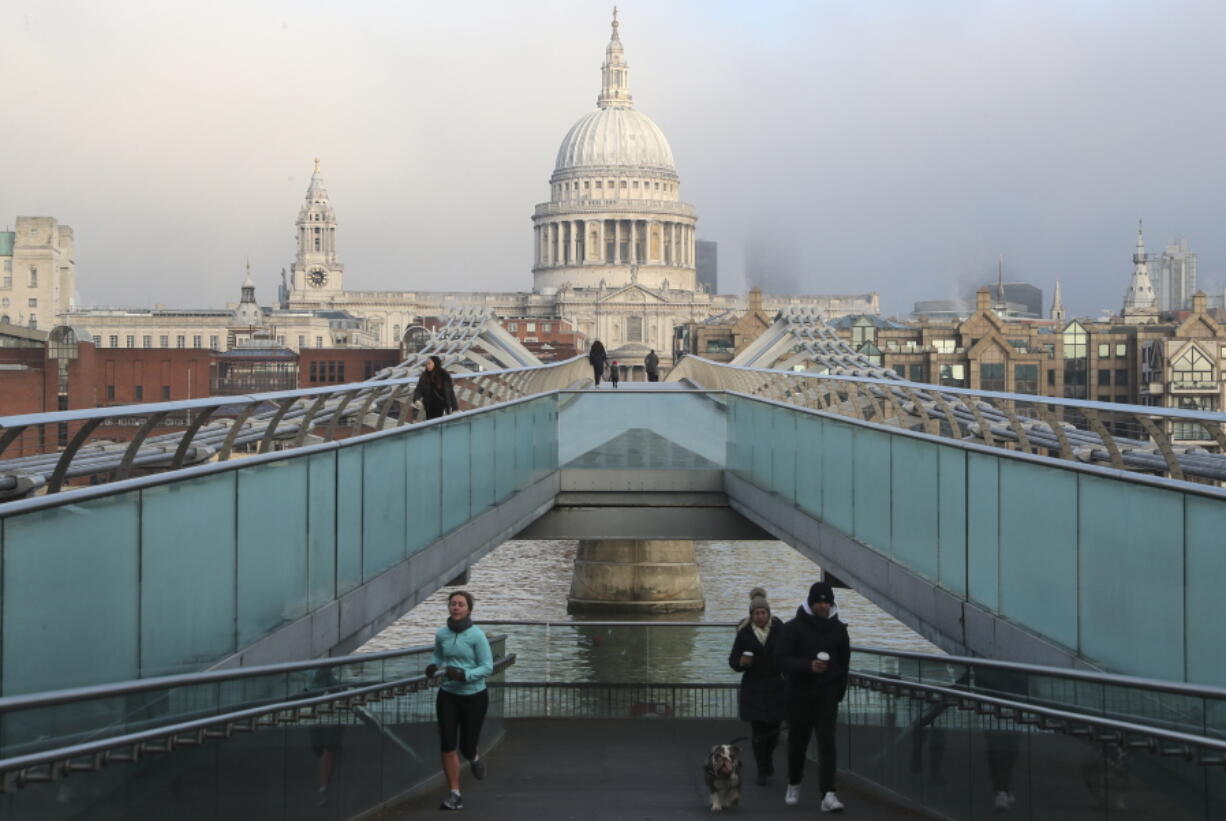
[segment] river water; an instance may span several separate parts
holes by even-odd
[[[696,551],[706,602],[705,612],[680,617],[688,620],[721,623],[740,621],[747,614],[750,589],[759,585],[766,589],[774,614],[787,621],[821,572],[813,562],[780,541],[735,541],[731,542],[696,542]],[[573,541],[512,541],[503,544],[471,567],[469,583],[464,587],[475,596],[474,620],[573,621],[565,609],[577,543]],[[853,590],[835,590],[840,617],[848,623],[852,644],[934,653],[941,651]],[[435,631],[446,619],[446,597],[453,588],[443,588],[399,619],[362,647],[362,651],[378,651],[431,642]]]

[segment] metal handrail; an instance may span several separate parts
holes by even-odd
[[[172,402],[0,417],[0,444],[8,445],[26,430],[39,425],[81,423],[81,429],[66,450],[0,461],[0,497],[27,493],[45,483],[49,493],[61,492],[64,479],[119,470],[124,473],[131,465],[177,469],[186,461],[197,464],[216,456],[223,462],[235,445],[259,442],[261,454],[269,452],[272,440],[298,436],[311,427],[327,425],[330,435],[347,406],[356,425],[365,416],[378,416],[376,433],[408,423],[408,418],[389,417],[387,411],[398,400],[404,409],[411,404],[406,388],[416,383],[416,376],[308,389]],[[559,363],[455,375],[457,395],[471,410],[579,384],[587,368],[583,357],[577,356]],[[227,406],[246,408],[234,421],[215,420],[193,431],[191,442],[178,433],[149,436],[144,426],[132,442],[87,446],[84,439],[104,419],[142,417],[195,410],[205,415]],[[350,401],[365,395],[365,402]],[[294,442],[299,449],[310,445]]]
[[[850,649],[854,653],[863,653],[880,656],[904,658],[935,663],[986,667],[1109,685],[1153,690],[1176,694],[1226,699],[1226,687],[1191,683],[1168,681],[1090,670],[1040,665],[985,658],[902,650],[853,644]],[[482,626],[569,627],[574,628],[601,627],[697,627],[719,629],[736,628],[741,622],[689,621],[650,622],[614,620],[580,621],[564,620],[483,619],[478,623]]]
[[[949,705],[959,709],[983,711],[976,707],[968,706],[968,702],[991,707],[990,712],[998,716],[1008,716],[1022,724],[1037,724],[1044,729],[1068,732],[1072,728],[1097,728],[1130,737],[1139,737],[1155,743],[1129,746],[1147,747],[1152,751],[1159,751],[1161,742],[1181,746],[1185,753],[1195,749],[1221,754],[1226,753],[1226,739],[1197,735],[1114,719],[989,696],[968,690],[945,687],[864,673],[850,672],[849,677],[851,682],[879,692],[895,695],[903,695],[928,702],[944,700]],[[1202,759],[1202,763],[1221,763],[1219,759],[1209,760]]]
[[[918,652],[852,645],[851,651],[886,657],[903,658],[935,663],[989,668],[1069,680],[1195,697],[1226,700],[1226,687],[1169,681],[1089,670],[1045,666],[976,657],[928,654]]]
[[[392,650],[273,664],[185,673],[59,690],[0,697],[0,715],[7,712],[66,704],[87,700],[125,695],[156,690],[243,679],[364,662],[376,661],[421,653],[432,649],[432,645],[425,644]]]
[[[430,678],[422,674],[303,699],[296,699],[227,713],[80,744],[0,760],[0,793],[10,792],[30,784],[57,780],[75,771],[93,771],[113,763],[128,763],[152,752],[172,752],[176,746],[196,746],[208,739],[226,739],[236,732],[251,732],[262,726],[281,725],[315,717],[321,706],[335,704],[335,709],[347,710],[368,703],[425,689],[442,680],[443,674],[438,672]],[[517,660],[514,653],[495,661],[492,674],[503,671]],[[115,755],[109,753],[128,747],[127,754]],[[260,721],[272,715],[273,721]],[[44,773],[35,768],[47,768]]]
[[[1029,453],[1042,449],[1066,461],[1107,464],[1116,469],[1168,475],[1177,481],[1190,477],[1226,482],[1226,455],[1208,453],[1202,446],[1174,444],[1164,427],[1168,424],[1196,423],[1226,452],[1226,414],[1201,411],[1120,404],[940,386],[892,378],[893,372],[861,362],[859,355],[841,353],[833,357],[845,373],[820,373],[758,368],[719,363],[691,355],[680,360],[668,377],[703,387],[744,393],[754,398],[818,410],[861,421],[880,420],[897,430],[921,429],[937,437],[962,441],[974,438],[995,449],[1006,447]],[[1113,425],[1123,417],[1139,436],[1125,436],[1103,424],[1104,415]],[[1055,418],[1057,414],[1084,419],[1088,429]]]

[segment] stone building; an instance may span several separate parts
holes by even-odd
[[[482,293],[462,292],[366,291],[346,289],[337,249],[337,220],[317,164],[297,220],[298,244],[291,282],[285,283],[285,305],[300,310],[335,310],[364,320],[377,345],[394,346],[425,317],[440,315],[457,306],[485,306],[505,320],[564,321],[587,343],[598,338],[631,379],[643,375],[642,359],[654,348],[664,369],[671,365],[674,328],[747,307],[742,296],[709,294],[696,283],[696,209],[681,199],[680,179],[670,145],[658,125],[634,107],[629,84],[629,67],[615,16],[601,69],[601,85],[594,110],[583,115],[562,139],[549,181],[550,200],[536,206],[532,216],[534,244],[532,291]],[[789,304],[812,305],[835,316],[850,312],[878,313],[877,293],[846,296],[770,296],[763,298],[766,310]]]
[[[224,308],[183,309],[158,307],[152,309],[95,307],[72,310],[64,315],[64,320],[71,325],[87,329],[97,348],[201,348],[222,352],[240,347],[253,340],[266,338],[295,352],[307,348],[376,347],[376,337],[368,331],[365,321],[342,311],[318,308],[290,309],[264,307],[257,303],[249,265],[238,302]]]
[[[1139,357],[1141,365],[1140,388],[1140,402],[1147,405],[1201,411],[1220,412],[1226,405],[1226,329],[1208,313],[1206,294],[1198,292],[1192,296],[1192,311],[1166,336],[1146,339],[1140,344]],[[1178,444],[1200,444],[1211,449],[1221,443],[1200,424],[1175,422],[1168,425],[1168,433]]]
[[[674,359],[686,354],[694,354],[715,362],[730,362],[735,355],[760,336],[773,323],[773,313],[766,311],[763,307],[761,290],[754,288],[749,291],[747,309],[743,311],[729,311],[703,321],[680,326],[677,330],[674,346]]]
[[[73,230],[52,217],[17,216],[15,231],[0,231],[0,323],[47,329],[57,324],[73,303],[75,291],[75,250]]]

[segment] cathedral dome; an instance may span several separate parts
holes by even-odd
[[[592,112],[581,118],[568,132],[558,151],[554,173],[587,168],[633,168],[637,170],[663,172],[671,176],[676,174],[673,154],[666,138],[658,126],[648,117],[632,108],[610,107]]]

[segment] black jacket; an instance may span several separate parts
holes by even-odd
[[[458,404],[450,374],[442,371],[442,385],[436,385],[428,374],[422,374],[417,381],[413,397],[414,401],[421,401],[429,416],[458,411]]]
[[[653,374],[658,372],[659,360],[658,356],[653,352],[648,354],[644,361],[645,369],[648,374]]]
[[[729,665],[742,675],[739,697],[739,713],[742,721],[779,721],[785,717],[784,680],[776,665],[774,654],[784,625],[779,618],[771,616],[771,628],[764,647],[752,630],[752,624],[747,622],[737,632],[729,657]],[[742,668],[739,663],[741,655],[746,650],[754,652],[754,660],[750,668]]]
[[[588,357],[589,361],[593,368],[599,368],[603,370],[607,361],[607,355],[603,347],[598,348],[594,347],[589,351]]]
[[[785,624],[775,651],[776,664],[786,678],[788,699],[792,701],[804,701],[816,699],[830,688],[834,688],[840,700],[845,692],[850,662],[850,643],[846,625],[835,615],[828,619],[820,619],[804,610],[803,606],[798,608],[796,616]],[[822,650],[831,656],[827,672],[820,674],[812,673],[811,663]]]

